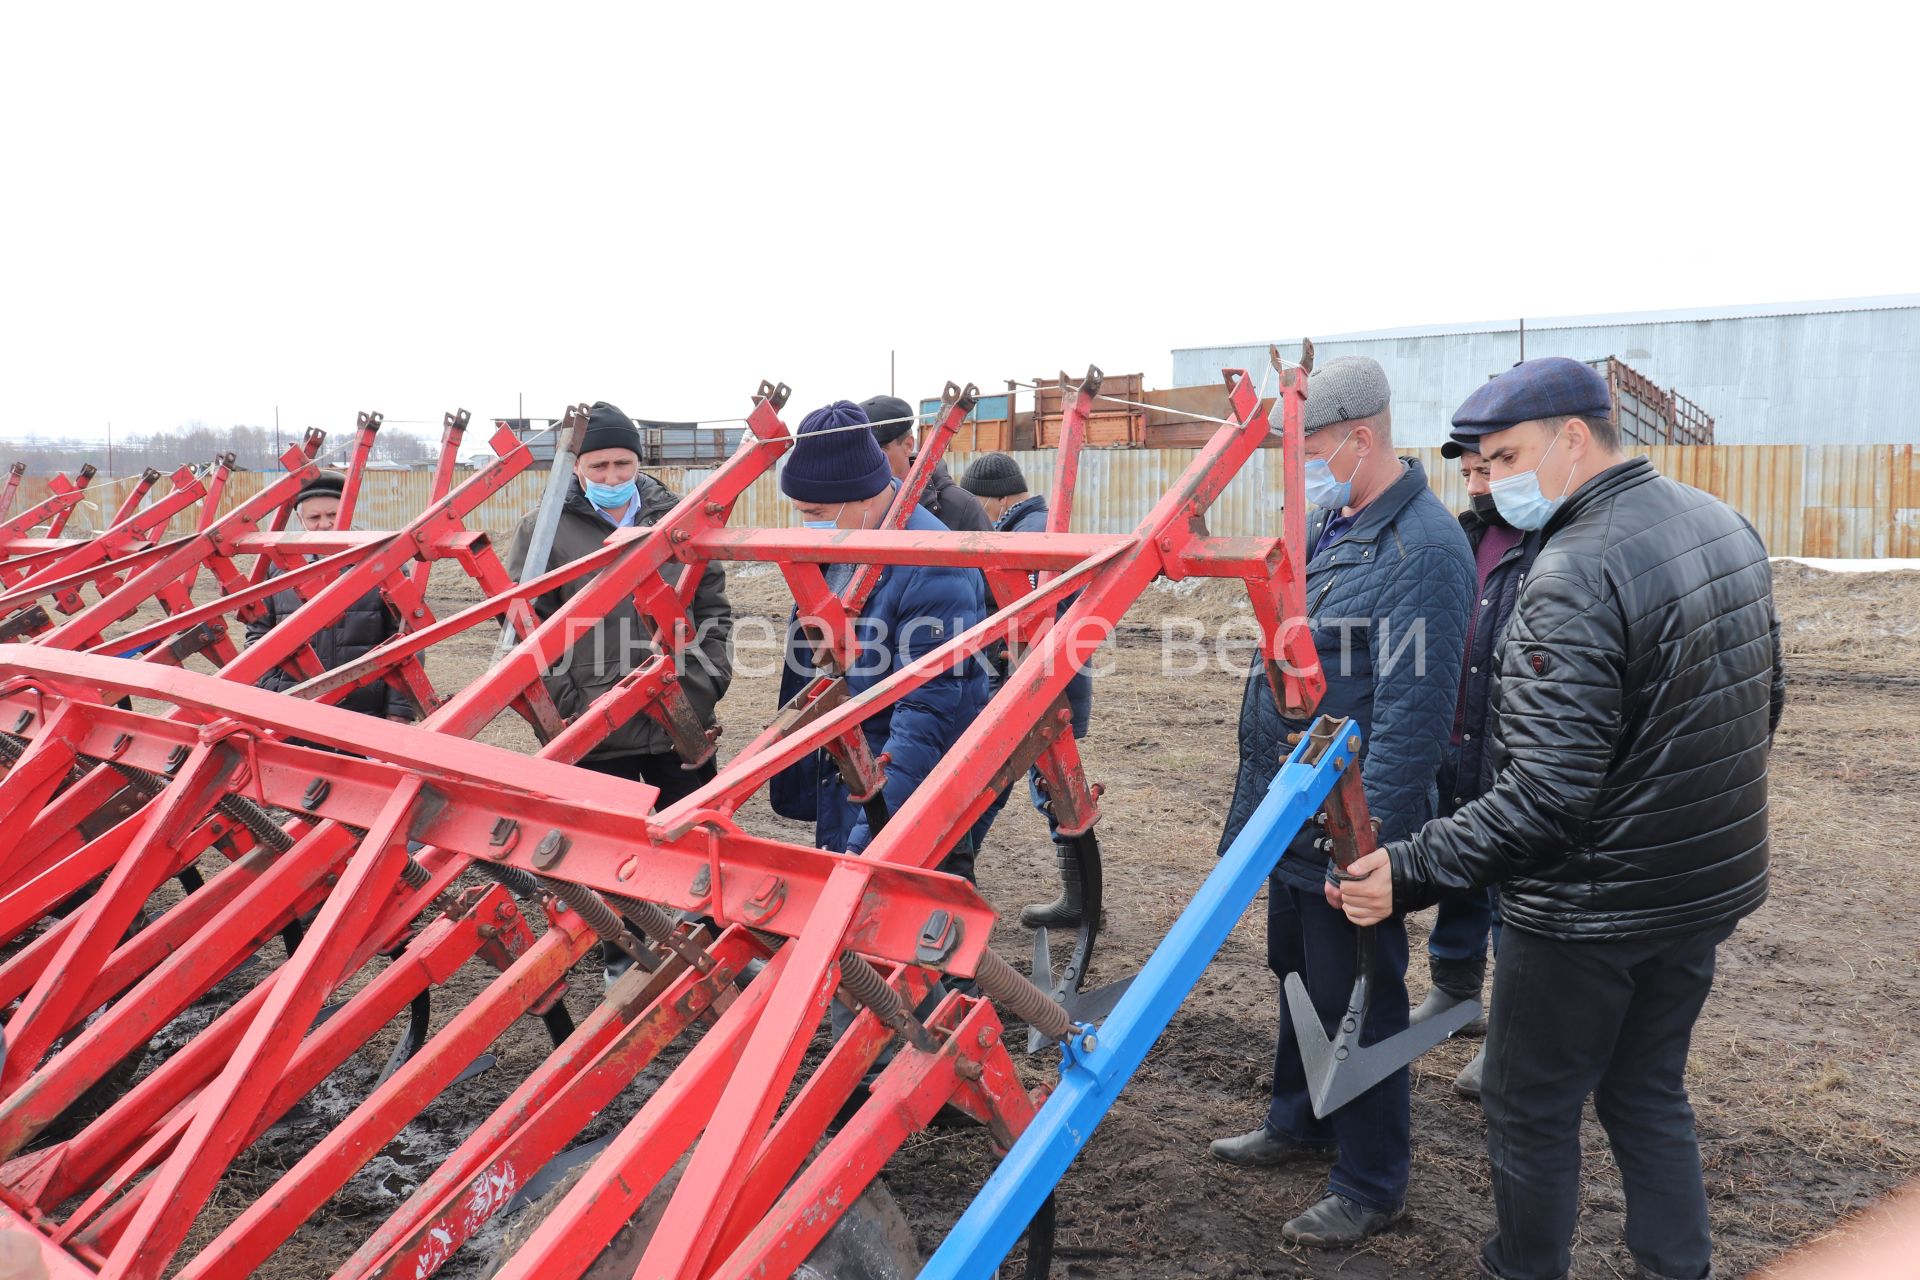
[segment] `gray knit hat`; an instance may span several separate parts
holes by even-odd
[[[1386,410],[1390,402],[1390,388],[1382,367],[1369,357],[1345,356],[1331,359],[1316,369],[1309,375],[1303,429],[1307,435],[1340,423],[1370,418]]]
[[[986,454],[974,460],[967,468],[961,482],[962,488],[978,497],[1006,497],[1027,491],[1028,486],[1017,463],[1008,454],[996,452]]]

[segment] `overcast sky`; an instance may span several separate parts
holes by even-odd
[[[902,395],[1099,364],[1165,385],[1173,347],[1434,322],[1884,294],[1920,289],[1915,239],[1912,33],[1897,6],[1742,7],[1718,5],[1211,5],[1149,5],[129,5],[10,4],[1,23],[0,435],[154,431],[192,420],[323,427],[340,440],[360,407],[435,425],[446,408],[550,416],[571,400],[611,399],[638,417],[737,416],[762,376],[790,382],[798,409],[886,390],[892,348]]]

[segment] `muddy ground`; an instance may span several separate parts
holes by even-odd
[[[1697,1032],[1689,1069],[1724,1272],[1742,1275],[1920,1172],[1920,1083],[1912,1070],[1920,1037],[1920,976],[1913,925],[1920,897],[1920,574],[1836,575],[1782,565],[1778,589],[1791,660],[1791,702],[1774,754],[1774,896],[1721,950],[1720,977]],[[1449,1042],[1415,1065],[1413,1173],[1407,1220],[1358,1251],[1313,1252],[1286,1247],[1277,1227],[1322,1193],[1315,1171],[1243,1172],[1210,1159],[1207,1139],[1248,1129],[1264,1112],[1279,989],[1264,960],[1263,905],[1256,903],[1062,1184],[1055,1277],[1448,1277],[1470,1275],[1477,1245],[1492,1225],[1481,1114],[1449,1086],[1476,1044]],[[1209,868],[1230,791],[1243,648],[1209,649],[1206,670],[1163,669],[1163,629],[1194,618],[1215,635],[1246,612],[1214,583],[1197,591],[1160,588],[1130,614],[1097,686],[1093,733],[1083,746],[1091,778],[1106,785],[1102,834],[1110,916],[1091,982],[1127,975],[1158,941]],[[545,1030],[528,1021],[496,1045],[499,1067],[456,1087],[387,1149],[261,1275],[323,1277],[547,1050]],[[889,1166],[888,1180],[929,1250],[963,1209],[994,1163],[983,1133],[971,1130],[922,1134]],[[302,1112],[248,1152],[195,1238],[200,1244],[293,1162],[369,1085],[398,1030],[393,1029],[335,1074]],[[1053,865],[1042,821],[1017,803],[1009,806],[979,864],[981,889],[1007,919],[994,938],[1003,955],[1024,969],[1030,938],[1011,918],[1021,903],[1053,893]],[[1619,1176],[1589,1111],[1585,1192],[1574,1275],[1628,1277]],[[738,678],[723,708],[735,746],[766,718],[776,699],[772,674]],[[476,635],[436,651],[431,672],[439,688],[458,688],[490,659],[492,638]],[[741,617],[784,617],[786,595],[774,573],[749,570],[732,584]],[[657,1071],[598,1121],[587,1138],[613,1130],[649,1092]],[[811,834],[755,804],[748,825],[805,842]],[[599,974],[583,965],[568,1005],[582,1017],[599,994]],[[468,970],[435,1005],[439,1023],[485,975]],[[1415,918],[1414,998],[1426,985],[1421,939],[1429,916]],[[518,726],[496,724],[488,738],[527,750],[532,742]],[[482,1275],[483,1247],[442,1275]],[[1030,1085],[1051,1078],[1046,1059],[1021,1059]],[[469,596],[444,576],[443,604]]]

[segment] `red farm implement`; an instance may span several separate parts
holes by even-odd
[[[1051,529],[1042,535],[908,532],[901,525],[976,395],[953,384],[885,529],[867,532],[729,528],[733,506],[790,446],[783,387],[761,384],[740,447],[652,527],[617,531],[593,554],[515,584],[467,516],[530,460],[525,444],[502,432],[495,461],[456,488],[444,464],[430,506],[394,532],[285,533],[288,501],[315,473],[318,438],[287,454],[285,475],[220,515],[209,497],[215,477],[176,476],[166,512],[134,503],[92,540],[29,535],[72,507],[72,485],[0,527],[0,812],[0,1008],[7,1009],[0,1081],[0,1225],[33,1233],[53,1276],[244,1276],[271,1270],[275,1253],[524,1017],[541,1018],[554,1044],[490,1114],[455,1116],[460,1142],[382,1221],[340,1221],[335,1277],[426,1277],[444,1268],[556,1159],[575,1168],[500,1264],[501,1277],[789,1275],[828,1238],[907,1139],[949,1107],[986,1126],[1006,1160],[925,1274],[988,1275],[1025,1229],[1051,1220],[1050,1189],[1297,828],[1328,802],[1352,801],[1357,734],[1325,721],[1299,745],[1255,823],[1100,1025],[1076,991],[1094,940],[1087,930],[1059,990],[1043,991],[989,946],[996,914],[968,882],[933,869],[1004,788],[1037,766],[1064,831],[1096,871],[1098,801],[1065,725],[1065,684],[1155,578],[1240,578],[1252,599],[1273,694],[1292,716],[1307,716],[1324,686],[1302,621],[1304,510],[1289,502],[1284,538],[1212,538],[1203,515],[1270,429],[1245,372],[1226,373],[1232,415],[1130,535],[1066,533],[1081,432],[1101,389],[1095,369],[1076,388],[1063,422]],[[677,682],[693,636],[688,607],[709,564],[775,564],[814,643],[816,676],[693,796],[659,808],[655,788],[574,767],[608,732],[642,714],[660,722],[688,764],[716,753]],[[849,693],[859,611],[887,565],[967,565],[985,574],[995,612],[860,694]],[[861,722],[1001,643],[1019,660],[997,694],[898,813],[887,813]],[[749,834],[735,815],[783,767],[827,750],[877,828],[862,857]],[[374,1036],[398,1021],[406,1030],[380,1078],[244,1209],[210,1212],[237,1163]],[[648,623],[655,655],[567,723],[541,683],[584,627],[629,600]],[[366,657],[323,672],[308,641],[376,589],[403,632]],[[426,661],[436,644],[505,627],[510,640],[485,675],[456,689],[435,688]],[[571,968],[606,942],[639,961],[576,1026],[561,1002]],[[1011,1059],[1004,1016],[1062,1048],[1061,1084],[1052,1098],[1028,1095]],[[482,599],[442,618],[428,609],[426,565],[456,562]],[[405,692],[422,718],[404,726],[332,705],[381,681]],[[645,1103],[587,1159],[567,1156],[578,1135],[625,1091],[645,1084]],[[1303,370],[1280,372],[1288,492],[1299,493]],[[543,744],[533,758],[474,739],[508,711],[528,721]],[[231,630],[286,589],[305,603],[249,648]],[[835,1000],[852,1023],[808,1070],[809,1043]],[[378,415],[364,416],[342,502],[350,511]],[[456,1010],[429,1033],[428,999],[466,972]],[[588,584],[543,620],[529,602],[578,579]],[[303,677],[290,694],[255,687],[275,667]],[[199,500],[196,530],[169,540],[161,531]],[[862,565],[837,593],[822,566]]]

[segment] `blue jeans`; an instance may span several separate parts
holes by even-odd
[[[1410,1169],[1410,1072],[1404,1068],[1322,1120],[1313,1116],[1304,1069],[1283,993],[1267,1130],[1276,1136],[1304,1144],[1338,1144],[1339,1154],[1329,1177],[1330,1189],[1370,1210],[1392,1210],[1404,1203]],[[1325,1029],[1331,1034],[1345,1011],[1354,976],[1356,929],[1317,892],[1306,892],[1270,875],[1268,890],[1268,962],[1276,975],[1299,972]],[[1361,1043],[1376,1043],[1408,1027],[1409,1008],[1404,979],[1409,956],[1404,920],[1396,915],[1375,927],[1374,985]]]
[[[1483,963],[1490,940],[1497,955],[1501,930],[1498,909],[1498,890],[1492,886],[1482,889],[1447,896],[1440,901],[1428,941],[1428,951],[1432,959],[1451,963]]]

